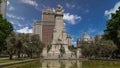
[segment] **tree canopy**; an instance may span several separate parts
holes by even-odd
[[[0,3],[2,3],[2,0],[0,0]]]
[[[117,49],[116,45],[112,42],[114,41],[108,40],[100,39],[102,40],[100,40],[93,44],[89,44],[87,45],[85,44],[81,45],[82,50],[81,50],[83,57],[94,58],[98,58],[103,57],[104,59],[104,57],[108,58],[112,58],[113,56],[114,51]]]
[[[13,30],[13,28],[12,24],[7,21],[7,20],[2,17],[2,15],[0,15],[0,50],[1,52],[4,48],[5,42],[5,40]]]
[[[108,20],[106,26],[107,26],[105,30],[105,33],[104,38],[107,39],[112,40],[118,47],[120,50],[120,6],[118,10],[116,10],[116,13],[112,13],[111,15],[111,19]]]

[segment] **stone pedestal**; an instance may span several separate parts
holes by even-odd
[[[65,48],[65,52],[66,54],[70,53],[71,55],[71,51],[68,49],[68,45],[64,45],[63,47]]]
[[[47,58],[47,48],[46,46],[43,50],[42,55],[44,58]]]
[[[78,48],[77,51],[77,59],[78,59],[82,56],[81,52],[81,48]]]
[[[56,54],[60,54],[60,49],[59,51],[60,47],[59,45],[52,45],[51,50],[50,48],[49,54],[54,54],[52,55]]]

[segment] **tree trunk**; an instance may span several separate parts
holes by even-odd
[[[12,49],[9,53],[8,51],[9,57],[9,59],[12,60],[13,58],[13,53]]]
[[[13,59],[13,55],[11,54],[9,54],[9,59],[12,60]]]
[[[18,51],[18,58],[20,58],[20,51]]]
[[[2,53],[0,50],[0,58]]]
[[[30,56],[30,58],[33,58],[33,55],[31,51]]]
[[[32,52],[30,57],[31,59],[32,57]]]
[[[31,54],[27,53],[27,57],[30,57],[30,55]]]

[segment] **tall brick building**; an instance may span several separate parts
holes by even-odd
[[[51,11],[53,10],[49,8],[47,10],[43,11],[42,12],[42,19],[43,20],[34,22],[33,31],[34,34],[39,34],[40,38],[41,41],[46,44],[50,44],[52,40],[53,31],[55,24],[55,15],[53,11]]]

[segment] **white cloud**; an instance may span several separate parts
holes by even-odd
[[[11,11],[15,10],[16,9],[12,6],[9,6],[8,10]]]
[[[25,26],[23,25],[17,20],[10,19],[9,21],[12,25],[13,23],[13,27],[14,26],[20,27]]]
[[[38,3],[34,0],[21,0],[21,2],[32,6],[37,7],[38,5]]]
[[[55,8],[52,8],[53,12],[57,11],[55,9]]]
[[[20,20],[24,20],[24,18],[22,17],[11,14],[7,13],[6,16],[13,19]]]
[[[29,27],[26,27],[22,28],[18,30],[16,30],[16,32],[21,33],[32,33],[32,29],[29,29]]]
[[[63,19],[66,21],[68,21],[68,23],[72,24],[76,24],[77,22],[75,21],[80,21],[81,20],[81,16],[75,15],[68,13],[64,13]]]
[[[9,0],[7,1],[7,5],[11,5],[10,4]]]
[[[7,7],[9,8],[6,8],[10,11],[16,10],[15,9],[12,5],[9,0],[7,2]]]
[[[66,3],[66,7],[68,8],[72,8],[76,7],[73,3],[72,5],[68,3]]]
[[[12,24],[15,24],[15,22],[13,21],[8,21]]]
[[[116,11],[116,9],[117,11],[119,6],[120,8],[120,1],[115,4],[114,8],[110,9],[111,10],[106,10],[104,14],[106,15],[104,16],[108,16],[110,20],[111,16],[111,13],[115,13]]]

